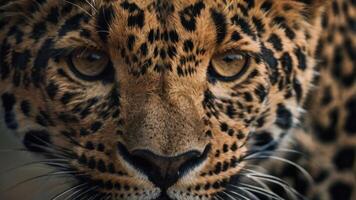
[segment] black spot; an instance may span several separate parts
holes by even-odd
[[[15,112],[13,110],[14,107],[16,102],[16,99],[14,95],[9,93],[4,93],[2,96],[2,102],[4,109],[4,119],[6,126],[10,129],[17,129],[18,125],[18,124],[16,120]]]
[[[31,111],[31,106],[29,101],[25,100],[21,102],[21,110],[25,116],[29,116],[29,115]]]
[[[89,150],[94,150],[95,148],[93,143],[89,141],[89,143],[88,141],[85,145],[85,148]]]
[[[178,33],[174,30],[173,30],[169,32],[169,38],[171,42],[176,43],[179,41],[179,37]]]
[[[282,51],[283,49],[282,41],[280,37],[277,35],[273,33],[273,35],[272,33],[268,40],[268,42],[270,42],[277,51]]]
[[[54,99],[54,98],[56,95],[58,91],[58,89],[59,89],[57,84],[53,81],[51,81],[46,88],[47,93],[50,98],[53,99]]]
[[[291,40],[295,39],[296,35],[294,31],[285,23],[283,23],[282,22],[281,27],[284,28],[284,31],[287,37]]]
[[[78,158],[79,163],[81,164],[85,164],[86,166],[87,162],[87,158],[84,154],[82,155]]]
[[[291,55],[290,57],[289,53],[286,52],[282,55],[281,60],[282,66],[284,71],[288,77],[289,77],[292,71],[293,65]]]
[[[10,47],[10,44],[6,41],[8,40],[4,40],[0,45],[1,45],[0,52],[0,73],[1,77],[3,80],[8,77],[9,73],[10,73],[10,69],[9,65],[6,60],[7,60],[7,57],[10,52],[11,45]]]
[[[52,8],[51,8],[48,15],[47,16],[46,21],[48,21],[54,24],[58,23],[60,13],[59,15],[59,9],[58,7],[54,7]]]
[[[264,33],[265,31],[264,25],[261,19],[257,18],[254,16],[252,19],[253,23],[254,23],[256,28],[259,35]]]
[[[136,40],[136,37],[133,35],[129,35],[127,41],[127,48],[131,51],[132,51]]]
[[[277,59],[274,56],[273,51],[263,46],[262,49],[262,56],[266,63],[267,63],[270,70],[270,80],[272,84],[276,84],[278,80],[279,75],[277,67],[278,65]]]
[[[261,86],[263,85],[258,85],[254,92],[255,92],[255,93],[259,98],[260,102],[263,102],[265,99],[267,95],[267,91],[266,91],[265,87]]]
[[[32,32],[31,37],[36,40],[40,39],[47,31],[47,27],[45,22],[41,22],[36,24],[35,25],[34,23]]]
[[[333,98],[332,94],[332,90],[330,86],[325,88],[324,88],[323,92],[323,96],[321,100],[321,104],[324,106],[326,106],[332,102]]]
[[[329,194],[331,195],[332,199],[333,200],[351,200],[352,188],[352,186],[346,183],[345,183],[338,181],[334,183],[329,187]]]
[[[94,133],[99,130],[102,126],[103,125],[102,122],[96,121],[98,122],[95,122],[92,124],[90,129],[91,129],[93,133]]]
[[[240,18],[242,17],[237,15],[231,18],[231,22],[235,25],[239,26],[244,33],[254,38],[255,40],[256,36],[252,30],[251,27],[247,21],[242,18]]]
[[[109,29],[113,20],[114,20],[115,12],[112,6],[110,6],[106,8],[104,7],[100,9],[97,18],[97,23],[96,21],[97,27],[97,31],[102,41],[106,43],[108,39],[109,31]]]
[[[65,105],[69,103],[73,97],[77,96],[76,95],[75,93],[67,92],[65,92],[61,98],[62,99],[60,99],[63,104]]]
[[[44,152],[48,151],[47,149],[51,144],[51,140],[50,135],[47,131],[41,130],[43,131],[30,131],[25,134],[23,141],[24,146],[29,150],[33,152]]]
[[[225,123],[221,123],[220,126],[220,130],[224,132],[228,131],[228,125]]]
[[[271,133],[267,132],[257,132],[253,134],[253,142],[254,140],[253,144],[256,146],[263,147],[261,146],[265,146],[272,143],[271,142],[275,141],[274,140]]]
[[[333,159],[333,162],[337,169],[339,170],[343,170],[352,169],[355,162],[355,151],[356,151],[354,147],[343,147],[336,153]]]
[[[275,122],[277,126],[283,129],[287,129],[291,128],[293,122],[293,118],[292,114],[289,109],[288,109],[282,104],[278,104],[278,106],[276,114],[277,118],[276,117],[276,122]]]
[[[48,65],[48,63],[54,51],[53,46],[53,40],[51,39],[47,39],[43,44],[38,52],[34,62],[34,65],[32,69],[32,75],[31,73],[32,79],[32,80],[37,87],[40,85],[38,84],[44,80],[44,76],[43,72],[45,68],[46,69]]]
[[[216,29],[217,36],[216,38],[216,42],[219,44],[223,42],[226,36],[227,32],[227,25],[225,16],[221,13],[217,12],[216,10],[212,10],[211,13],[211,15],[213,19]]]
[[[339,113],[338,109],[334,108],[329,114],[329,116],[328,116],[330,121],[328,125],[326,126],[323,125],[318,122],[314,122],[314,132],[320,141],[325,142],[334,142],[337,136],[337,132],[336,130],[339,119]]]
[[[265,1],[261,6],[261,10],[265,11],[263,12],[267,12],[272,8],[272,4],[271,1]]]
[[[183,10],[179,12],[180,19],[181,23],[186,30],[189,31],[195,31],[196,29],[196,17],[198,17],[201,13],[201,12],[205,7],[204,3],[201,1],[187,7]]]
[[[71,17],[65,21],[64,25],[59,29],[58,33],[59,37],[61,37],[65,35],[69,32],[73,31],[78,30],[80,29],[80,25],[81,21],[88,17],[86,14],[80,13],[81,14],[77,14]]]
[[[91,157],[89,160],[88,164],[87,162],[89,168],[91,169],[95,169],[96,165],[96,161],[94,157]]]
[[[265,117],[263,116],[261,117],[259,117],[256,121],[258,129],[259,128],[263,127],[265,123]]]
[[[320,170],[314,179],[316,183],[321,183],[323,182],[330,176],[330,172],[326,170]]]
[[[36,117],[36,122],[40,125],[46,127],[51,126],[49,125],[54,125],[54,124],[48,113],[44,112],[45,111],[40,111],[40,112]]]
[[[293,88],[295,92],[297,101],[300,102],[303,96],[303,89],[299,80],[295,77],[294,76],[293,83]]]
[[[98,151],[103,152],[104,152],[105,148],[105,145],[101,143],[99,145],[98,143],[97,149]]]
[[[141,54],[144,56],[148,55],[147,54],[148,48],[146,43],[143,43],[140,47]]]
[[[26,68],[31,57],[30,51],[28,50],[26,50],[22,52],[13,52],[12,61],[14,67],[21,70]]]
[[[3,107],[5,112],[11,112],[16,102],[16,99],[14,95],[10,93],[4,93],[2,96],[2,101]]]
[[[300,48],[297,48],[295,51],[296,57],[297,55],[298,63],[298,68],[302,70],[305,70],[307,67],[307,63],[305,54],[304,54]]]
[[[231,40],[236,41],[243,39],[242,38],[240,34],[236,31],[234,31],[231,36]]]
[[[250,94],[252,93],[246,92],[244,94],[244,99],[248,102],[249,102],[253,101],[253,96]]]
[[[168,52],[167,52],[170,58],[174,58],[176,56],[177,52],[176,48],[173,46],[169,46],[168,48]]]
[[[194,46],[193,42],[190,40],[186,40],[184,43],[184,45],[183,49],[185,52],[189,52],[193,50]]]
[[[135,3],[130,3],[126,1],[121,4],[121,7],[129,12],[130,14],[128,17],[128,25],[129,27],[133,27],[137,26],[137,27],[141,28],[144,26],[145,20],[145,15],[143,10],[138,7]]]
[[[345,108],[347,112],[347,118],[346,116],[345,124],[344,126],[346,131],[350,134],[355,134],[356,132],[356,122],[355,124],[356,118],[356,97],[353,97],[348,100],[345,105],[347,106]]]
[[[97,167],[98,170],[103,173],[107,171],[106,166],[103,160],[99,160]]]

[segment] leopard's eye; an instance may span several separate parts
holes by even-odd
[[[91,50],[85,49],[87,50],[81,50],[75,51],[70,55],[69,60],[69,65],[74,74],[80,78],[81,78],[85,80],[92,81],[99,80],[105,72],[108,67],[109,67],[110,61],[109,57],[106,53],[99,51],[95,50]]]
[[[241,77],[247,70],[249,66],[250,62],[250,56],[239,53],[229,52],[224,54],[215,56],[212,60],[208,71],[209,75],[210,76],[219,80],[222,81],[228,82],[229,81],[233,81]]]

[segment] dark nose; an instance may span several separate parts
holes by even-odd
[[[148,176],[149,180],[162,189],[166,189],[173,185],[186,173],[191,170],[196,166],[203,162],[207,157],[208,153],[210,150],[210,145],[205,149],[203,153],[195,150],[190,151],[177,156],[171,157],[167,157],[158,155],[150,151],[146,150],[135,150],[130,155],[123,145],[119,146],[119,148],[122,153],[126,154],[126,159],[135,167],[142,171]]]

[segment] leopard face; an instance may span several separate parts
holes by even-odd
[[[0,24],[1,29],[0,72],[1,79],[0,90],[4,123],[8,129],[19,135],[29,150],[50,158],[62,158],[56,169],[74,171],[75,184],[85,183],[85,187],[79,189],[89,196],[100,199],[228,199],[245,192],[240,189],[241,179],[249,175],[249,164],[264,157],[260,152],[272,152],[298,122],[304,100],[314,76],[314,54],[320,29],[318,24],[321,7],[318,1],[283,0],[279,1],[163,1],[114,0],[80,1],[36,1],[18,0],[4,6],[4,16]]]

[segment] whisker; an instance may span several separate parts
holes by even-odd
[[[81,183],[83,184],[79,184],[75,186],[69,188],[63,191],[52,198],[50,199],[52,200],[56,200],[66,194],[74,190],[79,187],[83,187],[81,186],[88,184],[86,183]]]
[[[271,198],[279,200],[283,200],[283,198],[282,198],[276,194],[272,192],[267,191],[261,188],[254,186],[242,183],[240,184],[248,190],[250,189],[252,192],[252,190],[257,193],[267,196]]]
[[[42,160],[30,162],[23,164],[22,164],[18,166],[7,169],[3,170],[5,171],[0,172],[0,175],[4,175],[5,174],[13,171],[22,168],[34,165],[39,165],[44,164],[56,166],[65,168],[69,166],[63,165],[69,160],[63,159],[48,159],[46,160]],[[61,161],[63,162],[60,162]]]
[[[239,187],[235,186],[237,188],[234,188],[242,192],[248,194],[246,195],[252,196],[253,200],[259,200],[257,196],[250,192],[246,190]],[[236,195],[237,195],[237,192],[233,191],[228,191],[230,192]],[[229,185],[232,186],[234,185]]]
[[[81,188],[85,187],[89,184],[88,183],[84,183],[78,186],[79,187],[73,188],[75,189],[71,191],[73,191],[72,194],[68,195],[64,200],[69,200],[73,199],[73,197],[79,193],[80,195],[81,191]]]
[[[238,197],[239,197],[245,200],[250,200],[250,199],[246,197],[241,194],[237,193],[233,191],[229,191],[229,193],[232,193]],[[228,192],[225,193],[228,195]]]
[[[238,200],[240,199],[234,197],[227,193],[227,192],[224,191],[221,193],[225,194],[225,195],[233,200],[237,199]]]
[[[1,193],[5,193],[10,191],[14,189],[19,186],[32,181],[47,177],[53,176],[57,176],[74,175],[78,175],[76,171],[59,171],[61,172],[55,171],[50,172],[45,174],[43,174],[33,177],[27,179],[17,183],[14,185],[7,188],[0,192]]]
[[[300,197],[300,198],[305,200],[305,197],[298,192],[293,188],[288,185],[289,184],[285,184],[282,182],[278,181],[267,178],[260,176],[262,177],[257,176],[256,178],[263,180],[267,182],[273,183],[277,185],[278,185],[284,189],[291,198],[296,199],[297,199],[296,196]]]
[[[275,156],[261,156],[257,157],[251,158],[248,159],[262,158],[264,159],[269,158],[283,162],[291,165],[297,168],[307,179],[309,183],[314,183],[313,179],[309,173],[302,167],[294,162],[291,161],[284,158],[279,157]]]
[[[68,0],[64,0],[64,2],[68,3],[78,8],[83,11],[89,16],[94,18],[95,17],[84,8],[77,4],[69,1]]]
[[[98,187],[99,186],[95,186],[91,187],[89,189],[85,190],[81,193],[78,195],[76,195],[78,196],[72,199],[75,200],[84,196],[87,194],[88,194],[92,191],[97,189]]]
[[[99,195],[100,194],[95,194],[94,196],[87,200],[95,200]]]

